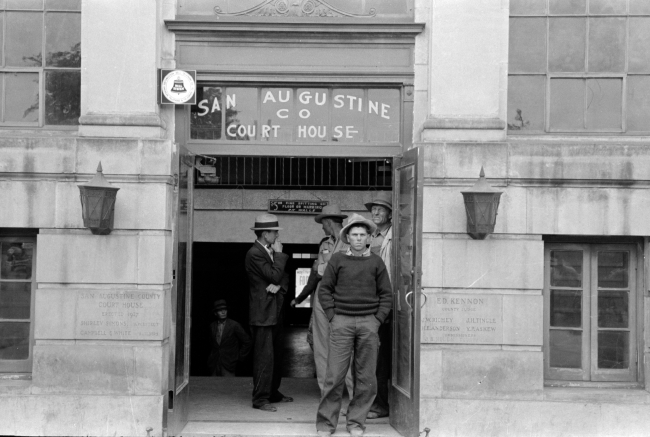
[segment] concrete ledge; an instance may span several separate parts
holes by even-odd
[[[152,436],[162,436],[164,401],[163,396],[61,396],[57,395],[25,396],[8,395],[0,397],[0,409],[2,416],[0,423],[0,435],[56,435],[75,436],[102,435],[147,436],[147,427],[153,428]]]
[[[647,419],[648,406],[644,404],[633,404],[604,401],[582,402],[508,401],[504,400],[448,399],[422,399],[420,407],[420,429],[427,427],[436,430],[436,437],[459,436],[527,436],[544,437],[573,436],[606,437],[627,437],[646,436],[650,434],[650,423]]]
[[[426,120],[423,125],[423,129],[475,129],[482,130],[499,129],[503,130],[506,126],[506,122],[498,118],[449,118],[431,117]]]
[[[155,113],[146,114],[113,114],[109,113],[105,114],[97,113],[89,113],[79,117],[79,125],[100,125],[115,126],[119,125],[126,126],[143,126],[160,127],[165,128],[166,124],[159,115]]]

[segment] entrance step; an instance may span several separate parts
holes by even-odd
[[[314,423],[285,423],[271,422],[261,423],[239,422],[189,421],[179,437],[204,437],[208,436],[219,437],[266,437],[270,436],[279,437],[309,437],[317,435]],[[364,436],[369,437],[400,437],[400,434],[388,424],[367,424]],[[343,425],[339,425],[334,437],[349,437],[349,434]]]

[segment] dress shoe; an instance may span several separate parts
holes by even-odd
[[[258,407],[253,407],[255,408],[264,411],[272,412],[276,412],[277,410],[277,408],[269,404],[264,404]]]
[[[359,428],[354,428],[349,430],[350,435],[354,437],[359,437],[363,436],[364,432],[364,430]]]
[[[317,431],[318,436],[321,437],[331,437],[331,432],[327,431]]]
[[[388,413],[379,413],[372,411],[368,413],[367,418],[369,420],[381,418],[386,417],[390,416],[389,415]]]

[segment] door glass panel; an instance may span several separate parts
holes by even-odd
[[[31,282],[0,282],[0,319],[30,319],[31,293]]]
[[[555,327],[582,327],[582,291],[576,290],[552,290],[550,302],[550,326]]]
[[[197,87],[197,105],[191,105],[190,116],[190,135],[192,139],[221,139],[222,125],[222,115],[223,101],[222,96],[223,88],[219,87],[204,87]]]
[[[549,0],[549,14],[584,14],[586,10],[586,0]]]
[[[596,72],[621,72],[625,70],[626,23],[626,19],[622,17],[600,17],[598,18],[590,18],[589,27],[589,58],[588,56],[589,71]]]
[[[586,80],[587,105],[586,116],[586,127],[588,130],[609,129],[614,129],[618,130],[622,129],[622,93],[623,83],[622,79],[615,79],[595,78]]]
[[[553,329],[549,333],[550,366],[560,368],[581,368],[582,364],[582,330],[557,330]]]
[[[0,322],[0,360],[23,360],[29,358],[29,339],[30,323],[26,322],[22,322],[18,323],[14,322]]]
[[[575,131],[584,129],[585,82],[583,79],[551,79],[550,112],[550,128],[556,130],[570,130]]]
[[[584,71],[585,65],[585,53],[586,21],[582,18],[549,18],[549,42],[548,65],[549,71],[554,72],[580,72]]]
[[[262,88],[261,93],[261,138],[262,141],[279,143],[294,142],[294,133],[292,128],[294,124],[294,120],[292,114],[295,112],[293,108],[294,101],[292,88]],[[327,93],[324,97],[320,92],[318,103],[314,97],[310,98],[311,104],[323,108],[317,104],[322,103],[322,98],[325,97],[329,100],[329,90],[323,90]],[[323,106],[329,107],[329,102]],[[325,133],[331,137],[331,132]]]
[[[582,265],[583,259],[583,255],[582,251],[551,251],[551,286],[572,287],[577,288],[582,286],[582,276],[583,270]]]
[[[363,126],[363,122],[366,115],[363,106],[364,91],[361,89],[333,89],[333,96],[332,117],[333,135],[336,141],[342,141],[350,143],[362,142],[364,137]]]
[[[32,260],[34,243],[27,243],[15,242],[13,243],[2,243],[1,248],[2,258],[0,268],[0,279],[31,279],[32,273]]]
[[[257,106],[258,102],[257,95],[257,88],[227,88],[225,101],[226,113],[226,139],[233,140],[249,141],[254,140],[258,137],[257,131],[259,127]]]
[[[599,291],[598,296],[598,326],[606,328],[628,328],[628,291]]]
[[[400,201],[397,227],[398,237],[399,263],[396,281],[398,295],[396,309],[396,327],[395,331],[397,346],[395,361],[396,365],[394,372],[396,379],[396,385],[409,393],[411,392],[411,362],[412,326],[412,305],[415,301],[414,297],[415,291],[412,272],[414,265],[413,249],[414,241],[414,221],[415,169],[413,165],[399,170],[399,179]]]
[[[15,12],[8,12],[6,15],[6,41],[5,53],[6,57],[5,61],[7,66],[35,66],[40,67],[42,64],[42,47],[43,13]]]
[[[628,288],[628,280],[629,256],[628,252],[600,252],[598,255],[598,288]]]
[[[368,115],[366,123],[367,140],[371,142],[399,142],[400,111],[400,94],[399,90],[391,89],[368,89]]]
[[[296,113],[298,117],[297,128],[297,137],[300,142],[320,142],[328,140],[329,131],[329,90],[325,88],[298,88],[296,91]]]
[[[625,369],[629,367],[629,332],[623,331],[599,331],[598,336],[598,368],[605,369]]]

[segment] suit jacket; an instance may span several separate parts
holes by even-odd
[[[239,323],[230,319],[225,320],[220,345],[217,341],[218,325],[217,320],[210,325],[212,344],[212,349],[208,361],[208,365],[211,370],[215,369],[218,365],[235,374],[238,362],[242,360],[250,353],[252,342],[250,337]]]
[[[245,255],[245,266],[249,283],[249,324],[256,326],[271,326],[278,323],[284,302],[284,296],[288,289],[289,279],[285,272],[285,267],[289,257],[286,253],[274,253],[274,261],[263,246],[257,240]],[[270,293],[265,290],[270,284],[279,285],[283,288],[275,294]]]

